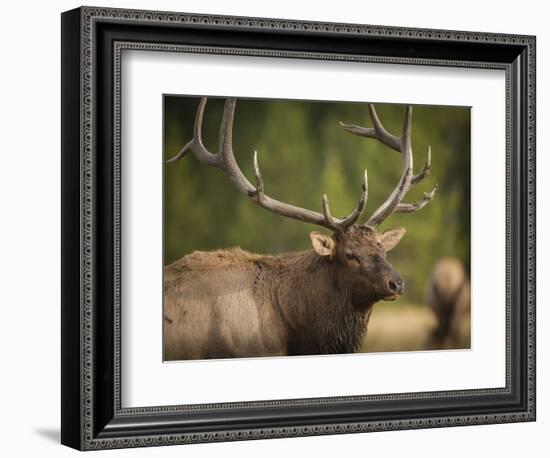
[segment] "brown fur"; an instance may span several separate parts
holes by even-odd
[[[457,258],[445,257],[437,262],[432,272],[428,288],[427,300],[437,319],[437,325],[431,336],[429,346],[433,348],[470,348],[470,285],[463,264]]]
[[[364,227],[354,227],[342,235],[333,237],[335,247],[330,256],[321,256],[314,250],[283,254],[276,256],[252,254],[238,248],[208,252],[193,252],[165,268],[165,360],[285,355],[347,353],[357,351],[361,346],[372,307],[376,301],[393,295],[387,289],[388,279],[402,280],[385,259],[385,250],[375,230]],[[351,260],[345,257],[351,252],[355,258]]]

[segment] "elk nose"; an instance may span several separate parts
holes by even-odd
[[[388,289],[393,292],[397,294],[403,294],[404,290],[404,282],[402,278],[397,278],[393,279],[390,279],[388,283]]]

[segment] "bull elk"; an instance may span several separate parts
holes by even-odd
[[[263,356],[351,353],[360,350],[374,302],[381,300],[394,300],[404,292],[404,280],[386,259],[386,253],[396,246],[405,233],[405,228],[398,228],[379,233],[375,228],[393,213],[411,213],[421,209],[433,199],[436,188],[415,203],[402,203],[402,199],[412,186],[429,175],[431,164],[431,151],[421,171],[413,175],[413,158],[411,144],[412,106],[406,107],[403,134],[399,137],[391,134],[383,126],[373,105],[368,105],[373,128],[341,124],[346,131],[356,135],[375,139],[400,153],[402,160],[402,174],[395,189],[363,225],[357,223],[366,205],[368,186],[366,169],[357,207],[348,215],[340,219],[332,216],[327,195],[322,196],[322,213],[302,208],[279,201],[268,195],[259,169],[257,151],[253,157],[255,184],[251,183],[239,168],[233,152],[232,136],[236,99],[226,99],[219,134],[219,154],[213,154],[206,149],[202,140],[202,125],[207,98],[201,98],[195,118],[193,137],[169,163],[177,161],[191,151],[201,163],[221,170],[241,193],[255,204],[280,216],[317,225],[331,231],[330,236],[316,231],[309,233],[313,250],[273,255],[253,254],[237,248],[207,252],[193,252],[165,267],[164,358],[170,360]]]

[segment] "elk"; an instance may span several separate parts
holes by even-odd
[[[226,99],[219,131],[219,153],[214,154],[207,150],[202,141],[202,123],[207,99],[202,97],[196,113],[192,138],[168,163],[177,162],[191,152],[200,162],[223,172],[242,195],[258,206],[283,217],[317,225],[328,230],[330,235],[314,231],[309,234],[312,246],[311,250],[273,255],[253,254],[237,248],[206,252],[193,252],[165,267],[164,360],[170,360],[350,353],[360,350],[374,302],[382,300],[394,300],[404,293],[404,280],[386,259],[386,253],[396,246],[406,232],[402,227],[379,233],[375,228],[393,213],[411,213],[422,209],[433,199],[436,189],[424,194],[424,198],[412,203],[401,203],[410,188],[429,175],[431,167],[431,150],[423,168],[417,175],[413,174],[413,157],[411,144],[412,106],[406,107],[403,131],[400,137],[393,135],[384,128],[373,105],[368,106],[373,127],[368,128],[340,123],[344,130],[353,134],[377,140],[401,154],[402,172],[397,186],[364,224],[358,224],[368,198],[368,180],[366,169],[358,203],[349,215],[339,218],[332,216],[327,195],[322,196],[322,213],[278,201],[268,195],[259,167],[257,151],[253,156],[255,184],[251,183],[239,168],[233,152],[232,132],[236,103],[234,98]]]
[[[430,337],[427,347],[434,348],[470,348],[470,285],[467,274],[461,261],[453,257],[443,257],[434,265],[428,284],[426,301],[437,319],[437,324]]]

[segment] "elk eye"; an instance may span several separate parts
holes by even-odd
[[[346,252],[345,255],[346,260],[351,261],[358,261],[358,259],[356,255],[350,252]]]

